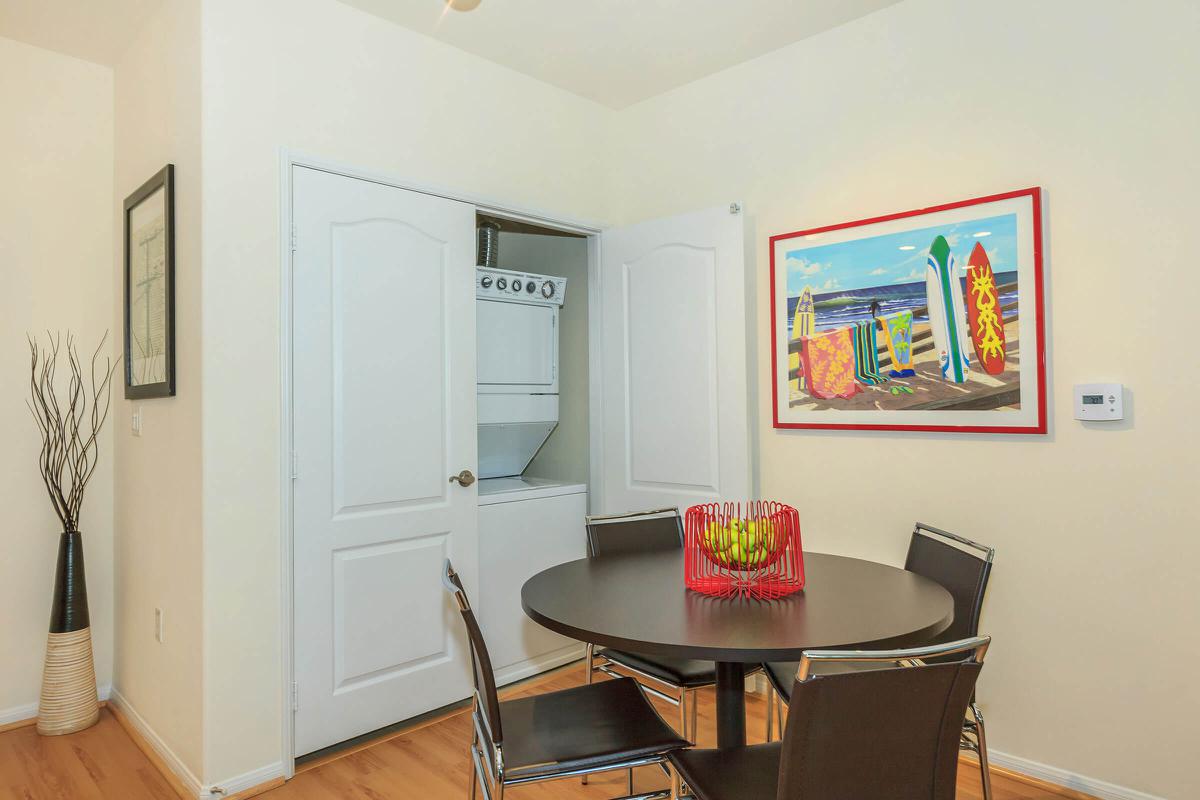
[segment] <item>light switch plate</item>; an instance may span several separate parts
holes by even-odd
[[[1091,383],[1074,385],[1074,402],[1075,418],[1084,421],[1115,421],[1123,419],[1123,385],[1115,383]]]

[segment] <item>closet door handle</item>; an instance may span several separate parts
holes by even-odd
[[[464,469],[459,474],[450,476],[449,482],[456,483],[465,488],[471,486],[476,480],[476,478],[470,470]]]

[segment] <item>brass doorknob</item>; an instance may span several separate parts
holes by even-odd
[[[449,482],[459,484],[464,488],[472,485],[476,480],[476,478],[470,470],[464,469],[459,474],[450,476]]]

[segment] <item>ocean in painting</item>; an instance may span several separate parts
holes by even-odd
[[[882,317],[897,311],[914,310],[914,323],[929,322],[926,312],[926,283],[923,279],[918,282],[867,287],[858,289],[827,292],[813,295],[816,329],[821,330],[834,329],[870,319],[874,316]],[[1000,295],[1000,306],[1007,306],[1016,301],[1018,296],[1017,275],[1015,271],[995,273],[997,285],[1002,288]],[[789,339],[792,335],[792,322],[799,296],[790,296],[787,300],[787,322]],[[872,316],[871,307],[875,301],[879,304],[877,312]],[[966,276],[960,279],[966,294]]]

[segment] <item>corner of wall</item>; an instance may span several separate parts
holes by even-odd
[[[175,345],[177,393],[174,397],[131,401],[122,399],[114,405],[114,564],[116,589],[114,695],[151,742],[162,748],[165,762],[187,783],[203,774],[203,622],[201,492],[200,267],[201,220],[200,97],[200,0],[173,0],[154,9],[118,60],[114,70],[115,157],[113,164],[113,317],[115,330],[123,325],[123,199],[169,162],[175,165]],[[136,408],[142,417],[141,434],[135,437],[125,423]],[[163,611],[163,639],[157,642],[154,629],[155,608]]]

